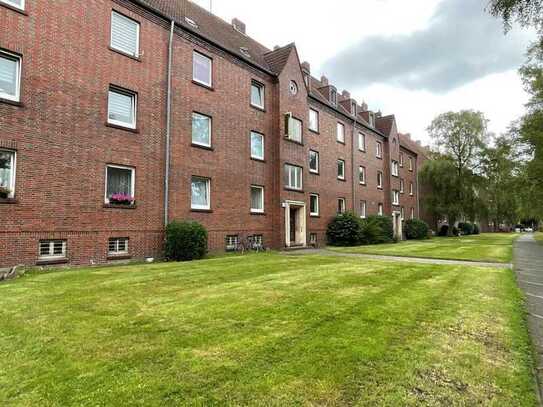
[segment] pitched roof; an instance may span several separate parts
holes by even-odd
[[[375,124],[378,129],[384,134],[387,136],[389,136],[391,132],[395,119],[394,115],[390,115],[388,116],[378,117],[376,116],[375,120]]]
[[[141,3],[151,9],[172,19],[179,25],[202,36],[226,49],[242,59],[250,61],[265,70],[270,71],[271,70],[264,55],[271,51],[268,48],[246,35],[235,29],[232,25],[192,2],[187,0],[137,0],[136,2]],[[195,22],[197,26],[197,28],[190,24],[186,19],[186,17]],[[242,48],[248,51],[249,57],[245,54]]]
[[[283,69],[287,62],[291,52],[294,47],[294,43],[292,43],[280,48],[278,48],[265,54],[264,55],[264,59],[272,71],[277,74],[281,73]]]

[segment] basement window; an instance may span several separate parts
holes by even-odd
[[[128,253],[128,249],[129,239],[127,238],[110,238],[108,244],[108,254],[111,256],[127,255]]]
[[[39,245],[39,260],[55,260],[62,259],[66,258],[66,240],[40,240]]]

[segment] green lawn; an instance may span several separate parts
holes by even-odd
[[[536,232],[535,234],[535,238],[539,243],[543,244],[543,233],[541,232]]]
[[[330,256],[288,256],[272,253],[192,262],[85,269],[30,275],[0,286],[0,406],[211,405],[460,405],[533,406],[536,402],[531,372],[532,362],[521,297],[511,270],[395,263]]]
[[[443,259],[464,260],[491,262],[510,263],[512,260],[512,242],[519,235],[512,233],[485,233],[485,234],[457,237],[436,237],[428,240],[420,241],[404,241],[399,243],[352,247],[330,247],[330,249],[338,252],[389,255],[407,257],[417,257]]]

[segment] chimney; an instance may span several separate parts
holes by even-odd
[[[281,48],[279,45],[275,45],[273,49],[275,51]]]
[[[302,71],[307,74],[310,74],[311,70],[310,68],[310,64],[306,61],[304,61],[301,65]]]
[[[232,25],[234,29],[244,34],[246,34],[246,25],[242,21],[237,18],[234,18],[232,21]]]
[[[361,107],[362,111],[368,111],[368,107],[367,103],[363,102],[362,101]]]
[[[351,97],[350,92],[346,91],[348,90],[343,90],[342,92],[342,96],[346,99],[350,99]]]
[[[328,78],[326,76],[322,75],[320,80],[322,84],[322,86],[327,86],[329,85]]]
[[[375,115],[377,118],[381,118],[382,117],[382,113],[379,109],[379,111],[375,113]]]

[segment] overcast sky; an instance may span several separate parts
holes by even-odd
[[[522,64],[526,47],[534,37],[532,33],[516,29],[504,36],[501,22],[484,12],[485,0],[344,0],[335,2],[308,0],[277,0],[270,2],[247,0],[213,0],[213,13],[228,21],[236,16],[246,23],[248,34],[268,47],[295,42],[301,59],[310,62],[313,75],[317,77],[324,73],[339,90],[347,89],[358,102],[365,101],[373,111],[381,110],[385,114],[395,113],[400,132],[410,132],[413,138],[428,142],[426,128],[437,114],[450,110],[474,109],[483,111],[490,121],[489,129],[498,134],[506,130],[510,122],[520,116],[527,98],[517,73],[518,67]],[[210,0],[195,1],[208,9]]]

